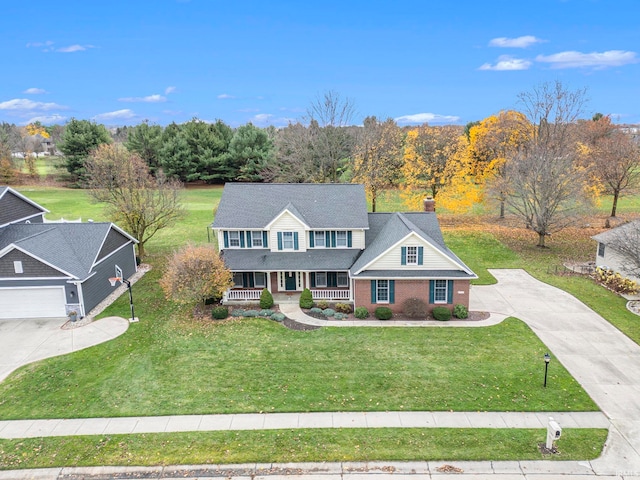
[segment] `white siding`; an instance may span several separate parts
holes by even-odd
[[[596,250],[596,266],[605,266],[619,273],[623,276],[639,283],[640,283],[640,278],[629,274],[624,272],[623,267],[627,262],[623,256],[609,246],[609,245],[605,245],[605,253],[604,257],[598,256]]]
[[[353,230],[352,233],[352,248],[363,249],[365,248],[365,234],[364,230]]]
[[[298,239],[299,251],[306,251],[308,242],[304,224],[294,216],[287,211],[282,214],[277,220],[272,223],[269,233],[269,247],[272,252],[278,251],[277,232],[289,231],[298,232]]]
[[[382,255],[366,268],[368,270],[395,270],[399,269],[406,270],[446,270],[453,269],[458,270],[460,267],[429,244],[415,235],[411,235],[405,240]],[[401,265],[401,246],[424,246],[423,265]]]

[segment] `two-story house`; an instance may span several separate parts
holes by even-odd
[[[43,215],[49,211],[11,188],[0,186],[0,319],[45,318],[59,318],[74,310],[80,318],[84,316],[114,290],[108,280],[119,272],[127,279],[137,270],[134,248],[135,239],[112,223],[102,222],[70,223],[47,223]]]
[[[233,272],[235,285],[226,294],[223,301],[257,300],[263,287],[274,293],[300,292],[309,287],[314,298],[354,302],[354,307],[363,306],[371,309],[383,305],[388,306],[395,312],[401,312],[404,300],[418,297],[431,306],[462,304],[468,307],[470,280],[478,278],[444,243],[432,202],[424,203],[429,211],[405,213],[368,213],[364,186],[355,184],[263,184],[227,183],[225,187],[212,228],[216,233],[219,247],[225,263]]]

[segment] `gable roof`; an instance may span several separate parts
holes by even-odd
[[[606,244],[617,237],[622,233],[623,235],[627,232],[638,231],[640,228],[640,220],[635,220],[605,231],[601,233],[591,237],[593,239],[600,243]]]
[[[368,213],[370,229],[365,235],[366,247],[362,254],[350,269],[352,275],[357,275],[377,258],[408,236],[412,234],[417,235],[458,266],[466,278],[476,278],[475,274],[447,247],[442,236],[435,212],[415,212],[397,213]]]
[[[11,188],[6,186],[0,186],[0,212],[0,227],[16,222],[26,221],[30,218],[42,215],[50,211]]]
[[[366,196],[363,185],[355,184],[276,184],[240,183],[226,183],[213,224],[213,228],[250,229],[263,229],[276,217],[287,209],[305,222],[312,229],[368,229]]]
[[[112,224],[105,222],[92,223],[16,224],[9,225],[0,230],[0,254],[16,248],[78,279],[84,279],[90,275],[96,258],[101,251],[104,243],[112,229],[118,230],[133,242],[135,240]]]

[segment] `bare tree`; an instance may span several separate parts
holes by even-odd
[[[559,82],[541,84],[531,91],[520,94],[519,98],[530,121],[534,127],[533,136],[510,161],[510,165],[499,187],[506,194],[506,202],[511,211],[523,219],[527,227],[538,234],[538,247],[545,247],[545,238],[552,233],[560,230],[576,220],[577,216],[590,202],[587,194],[588,180],[586,173],[578,164],[574,128],[585,101],[585,90],[569,91]]]
[[[271,182],[300,183],[318,181],[315,176],[316,172],[312,138],[310,129],[301,123],[291,123],[286,127],[276,132],[274,141],[277,161],[270,164],[263,172],[264,181]]]
[[[109,215],[113,221],[120,223],[123,228],[138,239],[138,255],[144,256],[146,242],[161,229],[171,225],[185,213],[179,202],[179,195],[182,185],[177,180],[167,180],[160,170],[155,177],[150,174],[148,165],[138,155],[128,152],[122,145],[102,144],[90,155],[85,164],[88,178],[89,195],[96,201],[106,203]]]

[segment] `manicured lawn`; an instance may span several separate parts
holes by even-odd
[[[0,469],[42,468],[64,466],[123,465],[181,465],[310,462],[370,461],[481,460],[591,460],[600,455],[608,431],[600,429],[567,429],[558,443],[559,454],[543,456],[537,449],[538,443],[544,442],[546,430],[524,429],[316,429],[311,430],[288,430],[116,435],[0,440]]]

